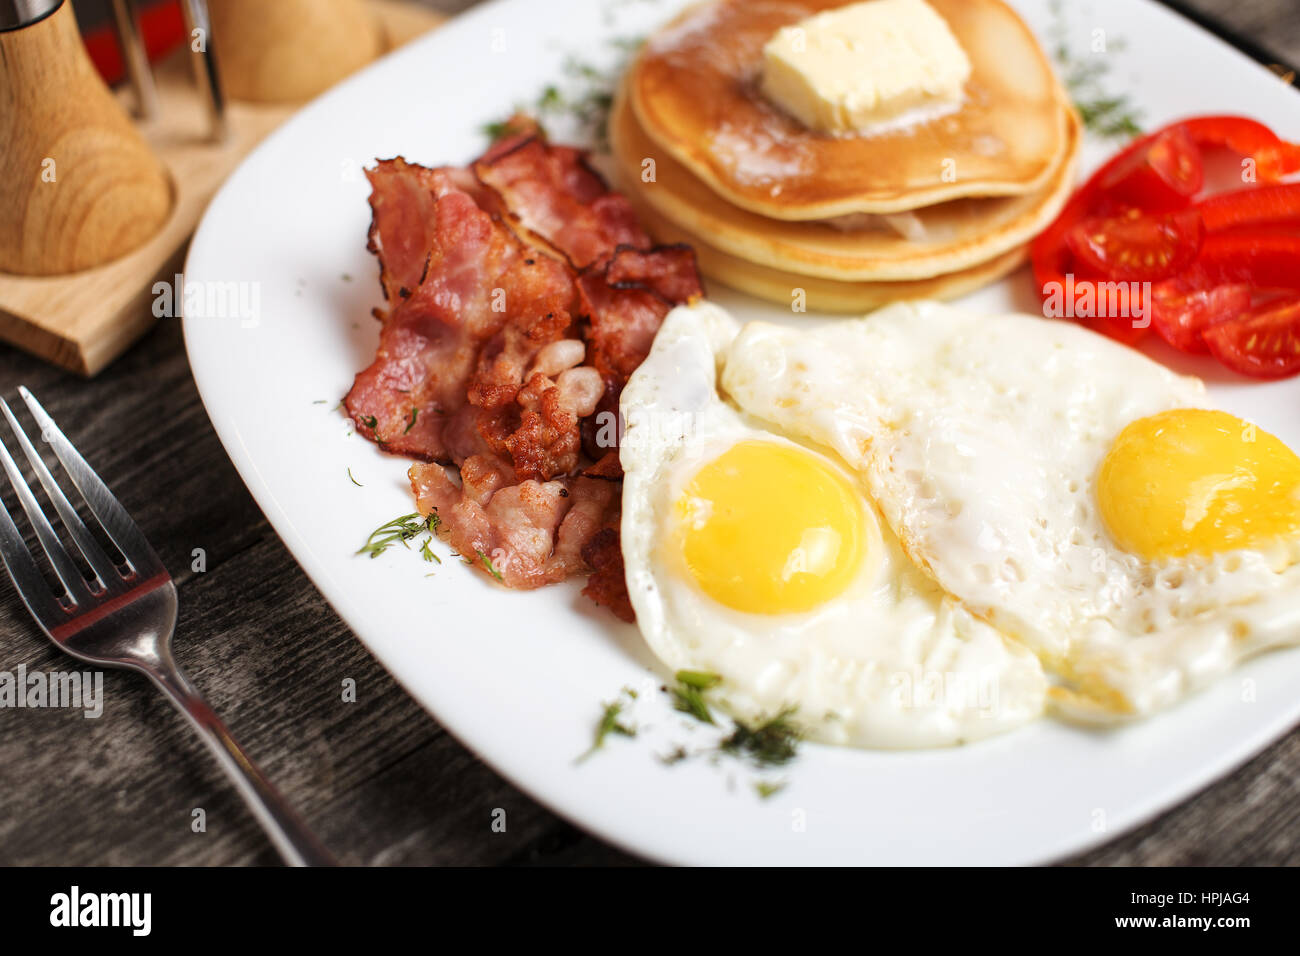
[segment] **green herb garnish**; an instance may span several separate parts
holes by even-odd
[[[503,576],[494,565],[488,555],[481,551],[476,552],[484,567],[500,582],[504,581]]]
[[[754,787],[756,792],[761,799],[767,799],[781,792],[787,785],[785,781],[773,782],[759,780],[755,782]]]
[[[528,127],[524,125],[526,119],[516,115],[504,120],[483,124],[482,131],[492,142],[524,132]]]
[[[757,767],[785,765],[797,755],[797,746],[801,738],[800,732],[788,721],[793,709],[783,711],[766,721],[752,727],[737,719],[734,732],[720,743],[719,748],[724,753],[748,759]]]
[[[675,709],[688,714],[705,723],[714,724],[714,720],[703,694],[719,684],[722,679],[719,675],[701,671],[681,670],[674,675],[677,683],[671,690]]]
[[[679,670],[675,675],[675,679],[681,683],[701,691],[706,691],[718,685],[723,680],[720,675],[708,672],[685,670]]]
[[[353,475],[349,467],[347,470],[348,477],[351,479],[352,483],[358,487],[364,487]]]
[[[624,37],[613,40],[610,44],[620,55],[608,66],[594,64],[571,54],[562,63],[563,82],[547,84],[530,103],[517,106],[516,113],[525,112],[534,115],[540,122],[549,118],[568,117],[578,125],[581,134],[600,151],[608,152],[607,123],[618,80],[623,74],[631,55],[645,42],[643,37]],[[493,141],[518,132],[520,128],[513,118],[486,124],[482,127],[484,133]]]
[[[609,734],[615,734],[631,738],[636,736],[635,728],[619,721],[623,710],[623,703],[620,699],[605,704],[601,720],[597,725],[592,745],[590,749],[578,758],[579,763],[598,750],[602,749]]]
[[[690,715],[703,723],[714,724],[714,719],[699,689],[686,684],[680,683],[671,690],[674,708],[679,711]]]
[[[424,516],[417,513],[413,513],[389,521],[372,532],[365,545],[356,554],[368,554],[372,559],[376,558],[398,542],[409,549],[409,541],[424,533],[433,534],[437,526],[436,515]]]
[[[1134,137],[1142,132],[1140,124],[1141,112],[1128,96],[1109,93],[1104,82],[1112,63],[1099,59],[1077,59],[1069,45],[1069,29],[1061,0],[1052,0],[1050,7],[1053,19],[1051,30],[1051,42],[1054,57],[1061,70],[1063,82],[1088,130],[1105,138]],[[1124,46],[1123,41],[1111,40],[1108,52],[1122,50]]]
[[[406,427],[404,430],[403,434],[409,433],[414,426],[416,422],[418,414],[418,408],[414,407],[411,410],[410,418]]]

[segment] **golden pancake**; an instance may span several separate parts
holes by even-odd
[[[667,243],[682,242],[694,247],[701,272],[705,277],[742,292],[789,307],[793,305],[800,290],[806,310],[860,315],[894,302],[920,299],[949,300],[972,293],[1006,276],[1027,260],[1027,246],[1021,246],[965,270],[925,279],[876,282],[844,282],[758,266],[719,250],[700,237],[669,222],[633,194],[629,194],[641,220],[658,241]]]
[[[796,222],[767,218],[729,204],[649,139],[628,106],[626,96],[619,96],[610,115],[609,140],[627,190],[632,190],[666,220],[707,239],[716,249],[761,266],[842,281],[890,281],[927,278],[970,268],[1026,243],[1054,219],[1070,195],[1083,130],[1072,109],[1062,106],[1069,115],[1070,144],[1046,189],[1026,196],[957,200],[897,215],[904,221],[876,219],[869,227],[849,229],[823,222]],[[642,176],[644,160],[654,159],[654,181],[646,182]]]
[[[688,10],[648,41],[628,72],[628,98],[640,124],[649,137],[728,201],[761,215],[786,220],[827,219],[855,213],[896,213],[963,197],[1022,195],[1044,189],[1068,144],[1067,114],[1061,109],[1057,81],[1034,36],[1016,14],[1000,0],[930,0],[931,6],[945,19],[972,61],[972,73],[961,110],[929,122],[867,136],[831,136],[810,130],[766,100],[759,89],[763,46],[777,29],[828,8],[843,6],[846,0],[717,0]]]

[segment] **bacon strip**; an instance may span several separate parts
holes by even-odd
[[[668,246],[642,250],[620,245],[606,262],[585,270],[578,278],[579,312],[590,319],[589,339],[594,349],[593,363],[620,388],[647,356],[662,320],[672,307],[702,295],[703,291],[693,251],[684,246]]]
[[[591,570],[582,551],[599,531],[617,523],[620,487],[612,482],[581,478],[539,482],[531,479],[512,484],[508,465],[490,456],[473,456],[462,465],[460,486],[453,482],[442,465],[417,463],[408,472],[421,514],[437,512],[450,545],[466,559],[510,588],[533,589]]]
[[[516,137],[511,143],[499,145],[472,166],[479,181],[498,194],[513,220],[526,232],[540,239],[566,257],[575,269],[583,269],[608,256],[619,244],[648,249],[652,244],[624,195],[610,192],[602,178],[587,164],[584,152],[573,148],[548,144],[540,135]]]
[[[371,244],[381,258],[381,282],[390,298],[374,363],[358,375],[344,403],[360,432],[389,451],[429,461],[452,462],[443,434],[446,419],[468,403],[471,379],[481,372],[483,350],[519,339],[535,349],[561,336],[571,321],[568,310],[574,296],[571,276],[560,261],[525,249],[511,232],[478,205],[447,171],[413,166],[400,159],[382,163],[369,173],[373,188]]]

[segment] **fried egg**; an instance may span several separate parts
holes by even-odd
[[[800,331],[759,323],[748,325],[726,353],[722,387],[739,408],[791,438],[831,448],[861,479],[912,563],[966,609],[1032,649],[1058,681],[1049,696],[1059,714],[1091,721],[1140,716],[1166,706],[1221,676],[1250,654],[1300,641],[1300,458],[1272,434],[1211,406],[1201,381],[1176,375],[1140,354],[1072,324],[1028,316],[985,316],[934,304],[893,306],[865,319]]]
[[[836,452],[738,411],[717,388],[722,359],[740,326],[716,306],[702,303],[670,312],[648,356],[621,395],[625,427],[619,451],[625,475],[621,535],[628,583],[639,626],[652,650],[669,669],[712,672],[723,678],[715,693],[735,716],[752,722],[784,712],[813,740],[864,747],[899,748],[952,745],[1008,730],[1035,719],[1045,707],[1048,682],[1036,657],[966,610],[909,560],[861,483]]]

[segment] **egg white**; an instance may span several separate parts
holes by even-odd
[[[843,594],[810,612],[773,615],[742,613],[719,604],[701,589],[687,570],[675,534],[676,502],[699,468],[738,442],[756,440],[796,445],[818,455],[860,489],[861,481],[830,450],[810,448],[738,411],[717,392],[718,364],[740,326],[715,305],[701,304],[674,310],[665,320],[650,355],[623,391],[622,410],[626,424],[620,451],[624,473],[622,544],[630,592],[638,623],[650,647],[669,669],[707,670],[724,678],[717,691],[726,707],[743,720],[755,721],[794,708],[793,719],[813,740],[864,747],[903,748],[952,745],[1006,731],[1036,718],[1044,709],[1048,683],[1036,658],[963,608],[909,561],[865,492],[860,499],[868,535],[861,571]],[[772,501],[772,522],[781,521],[781,501]]]
[[[794,438],[826,444],[858,472],[911,559],[968,609],[1028,645],[1062,681],[1051,693],[1059,713],[1091,721],[1142,715],[1163,707],[1218,678],[1250,654],[1300,640],[1300,541],[1206,557],[1147,561],[1115,545],[1100,516],[1095,485],[1098,470],[1114,439],[1133,420],[1175,408],[1208,407],[1203,383],[1173,373],[1138,353],[1072,324],[1028,316],[988,316],[928,303],[890,307],[865,319],[799,332],[757,322],[747,327],[727,352],[723,387],[742,409]]]

